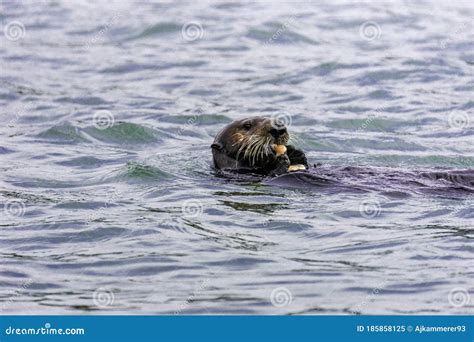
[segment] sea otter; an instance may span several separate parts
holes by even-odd
[[[211,147],[213,156],[214,165],[216,169],[244,173],[253,173],[261,175],[275,176],[290,172],[294,170],[303,170],[308,169],[308,163],[304,152],[290,145],[287,145],[290,138],[287,128],[281,120],[271,118],[259,117],[253,117],[234,121],[222,129],[217,135]]]
[[[381,190],[387,195],[400,196],[411,193],[427,193],[453,197],[458,195],[462,196],[474,193],[474,170],[426,170],[422,171],[388,168],[384,167],[319,165],[310,166],[303,151],[299,150],[288,144],[290,137],[286,126],[281,121],[263,117],[254,117],[234,121],[222,129],[216,136],[211,146],[215,168],[233,173],[245,174],[243,179],[256,180],[252,175],[257,175],[259,180],[264,177],[263,184],[290,187],[328,189],[332,192],[339,191],[371,192]]]

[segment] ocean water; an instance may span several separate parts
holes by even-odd
[[[0,308],[2,314],[465,314],[473,310],[473,261],[474,77],[474,5],[469,1],[376,2],[247,2],[3,1],[0,5],[1,30],[0,61]],[[216,132],[233,120],[255,115],[276,116],[285,119],[295,144],[305,151],[311,163],[321,163],[320,173],[350,188],[327,184],[294,186],[273,180],[245,181],[221,177],[212,169],[210,145]],[[364,184],[364,191],[354,191],[353,185]],[[437,180],[436,172],[449,175]]]

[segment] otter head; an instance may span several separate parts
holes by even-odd
[[[261,117],[254,117],[234,121],[228,125],[218,133],[212,145],[211,145],[213,153],[215,167],[219,169],[230,168],[266,168],[267,165],[275,162],[276,156],[271,145],[287,145],[290,136],[284,123],[276,119]]]

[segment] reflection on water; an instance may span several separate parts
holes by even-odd
[[[256,3],[153,3],[117,1],[107,5],[64,1],[26,2],[4,1],[1,15],[4,29],[0,47],[1,63],[0,194],[3,209],[0,224],[0,299],[2,312],[56,314],[60,313],[277,314],[466,314],[473,307],[470,300],[473,220],[472,171],[474,167],[473,134],[472,66],[474,62],[472,26],[473,8],[469,2],[413,4],[399,3],[368,4]],[[295,174],[271,180],[229,178],[211,170],[210,144],[218,131],[233,119],[254,115],[281,115],[289,121],[293,142],[305,151],[312,163],[322,163],[308,175]]]

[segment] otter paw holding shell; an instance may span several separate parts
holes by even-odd
[[[278,157],[279,156],[285,154],[287,151],[287,149],[285,145],[278,145],[274,144],[273,143],[272,148]]]
[[[306,170],[305,166],[301,164],[297,164],[295,165],[291,165],[288,167],[288,171],[290,172],[295,171]]]

